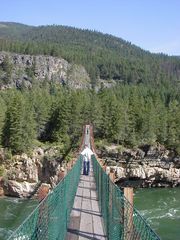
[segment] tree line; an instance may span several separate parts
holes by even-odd
[[[102,88],[97,92],[93,90],[73,90],[61,86],[47,84],[46,86],[40,87],[36,86],[29,90],[16,90],[11,89],[0,92],[0,138],[1,146],[8,149],[14,153],[19,153],[27,151],[35,146],[37,140],[41,142],[56,143],[61,144],[66,149],[72,146],[77,146],[82,133],[82,128],[83,124],[89,122],[94,125],[95,137],[99,139],[105,139],[110,142],[120,144],[124,146],[134,147],[145,144],[153,144],[158,142],[168,147],[180,152],[180,98],[178,93],[178,89],[170,85],[168,88],[162,86],[156,89],[143,85],[134,86],[121,84],[115,88],[107,89]]]
[[[153,85],[161,84],[163,82],[174,82],[176,85],[180,78],[180,59],[177,57],[169,57],[163,54],[152,54],[120,38],[94,31],[83,30],[64,26],[48,26],[30,27],[22,25],[12,24],[5,28],[0,29],[0,33],[1,37],[0,42],[0,51],[7,51],[34,55],[41,54],[64,58],[69,62],[83,65],[89,73],[93,84],[96,84],[97,78],[106,79],[112,79],[119,82],[132,83],[138,84],[143,83],[149,83]]]

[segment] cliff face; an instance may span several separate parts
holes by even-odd
[[[12,53],[4,52],[0,52],[0,85],[1,89],[14,87],[18,88],[25,87],[30,88],[33,82],[41,82],[46,81],[48,82],[53,81],[57,83],[64,84],[68,85],[69,87],[78,88],[90,88],[90,79],[86,71],[83,66],[70,64],[65,60],[61,58],[40,55],[36,56],[28,55],[23,55]]]
[[[172,187],[180,185],[180,157],[172,150],[167,150],[164,146],[160,145],[154,146],[147,146],[147,145],[135,150],[129,149],[119,150],[117,146],[106,147],[99,151],[100,157],[106,162],[107,166],[108,173],[110,170],[115,172],[116,179],[115,182],[121,186],[128,186],[126,185],[141,187],[163,187],[170,186]]]
[[[66,164],[63,160],[63,156],[55,146],[50,148],[36,148],[30,156],[24,153],[20,155],[15,155],[10,158],[12,159],[6,159],[7,157],[4,149],[0,149],[0,162],[2,161],[4,162],[3,167],[4,167],[3,176],[4,177],[0,176],[0,196],[7,195],[5,196],[19,197],[23,198],[26,197],[30,197],[34,195],[42,184],[46,183],[53,188],[60,181],[59,177],[62,171],[64,172]]]

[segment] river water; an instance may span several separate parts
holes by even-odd
[[[0,240],[7,240],[7,238],[11,235],[12,231],[16,229],[23,221],[32,211],[37,205],[37,201],[33,200],[25,200],[14,198],[0,198]]]
[[[180,188],[158,188],[154,189],[141,189],[135,190],[134,202],[135,206],[146,219],[150,224],[153,229],[158,233],[162,240],[180,240]],[[7,240],[8,236],[12,233],[12,231],[18,227],[26,217],[30,214],[37,204],[37,201],[33,200],[25,200],[13,198],[0,198],[0,240]]]
[[[178,188],[163,188],[145,189],[141,189],[135,190],[134,202],[135,206],[140,212],[143,216],[149,222],[151,226],[155,231],[161,238],[163,240],[180,240],[180,187]]]

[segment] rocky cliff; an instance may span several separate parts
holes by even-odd
[[[104,160],[107,165],[107,172],[114,171],[116,179],[115,178],[116,183],[122,186],[128,186],[126,185],[141,187],[163,187],[170,186],[172,187],[180,185],[180,156],[177,155],[175,151],[166,149],[164,146],[158,144],[155,146],[146,145],[136,149],[123,149],[118,146],[107,146],[100,150],[98,150],[99,156]]]
[[[38,189],[42,184],[46,183],[52,188],[59,182],[61,173],[65,171],[65,167],[66,163],[63,160],[63,156],[55,146],[50,148],[38,148],[34,149],[33,153],[29,157],[27,154],[15,155],[8,160],[4,149],[0,149],[0,157],[1,167],[3,161],[3,166],[4,170],[2,175],[0,178],[0,196],[7,195],[5,196],[20,197],[31,197]]]
[[[52,81],[60,84],[67,85],[74,88],[89,88],[91,85],[89,76],[86,71],[84,67],[80,65],[70,64],[65,59],[49,56],[40,55],[36,56],[28,55],[23,55],[12,53],[4,52],[0,52],[0,85],[1,89],[14,87],[19,88],[23,87],[30,88],[34,82],[41,83],[45,81],[49,82]]]

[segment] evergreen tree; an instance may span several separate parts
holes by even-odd
[[[3,62],[2,62],[1,66],[3,70],[6,74],[4,78],[4,83],[6,84],[10,83],[11,79],[12,72],[12,68],[13,68],[11,63],[10,62],[8,55],[6,55]]]
[[[179,129],[180,123],[180,104],[175,100],[171,102],[170,101],[168,112],[168,145],[171,147],[179,147],[180,143],[180,127]]]
[[[77,141],[79,138],[82,132],[82,127],[84,123],[84,120],[82,116],[83,111],[83,107],[84,103],[83,98],[84,95],[79,91],[75,92],[76,91],[72,91],[70,98],[70,115],[69,124],[69,128],[68,132],[71,137],[72,141],[77,143]]]
[[[70,104],[68,96],[66,94],[66,96],[61,98],[56,105],[55,109],[52,114],[52,117],[50,121],[50,128],[47,130],[50,131],[50,137],[49,139],[54,142],[57,142],[62,143],[67,149],[70,145],[70,137],[68,133],[70,116]]]
[[[47,90],[45,89],[43,90],[37,87],[31,92],[31,93],[29,97],[28,97],[30,102],[32,102],[33,107],[34,111],[34,115],[36,123],[36,134],[38,139],[44,139],[46,138],[45,133],[45,129],[50,117],[50,113],[51,109],[52,99]]]
[[[2,99],[0,95],[0,147],[2,143],[2,142],[3,127],[4,127],[5,120],[5,116],[6,106],[3,99]]]
[[[6,113],[6,120],[4,128],[3,143],[4,147],[7,147],[12,150],[13,153],[20,153],[26,151],[32,146],[32,142],[34,138],[34,122],[32,113],[31,108],[26,106],[25,101],[23,98],[19,93],[15,93],[11,100],[9,101],[8,106]]]

